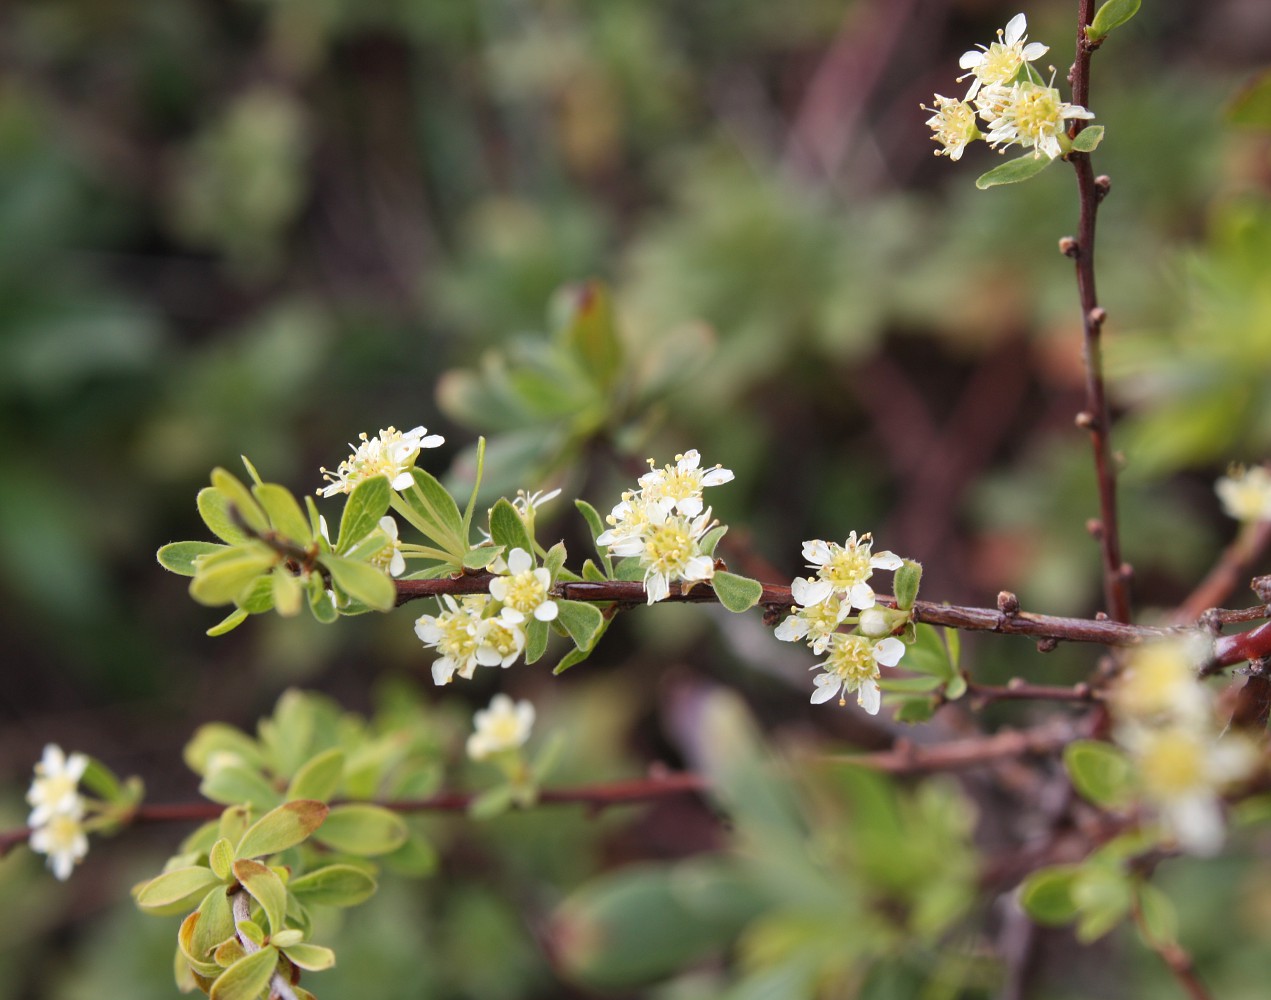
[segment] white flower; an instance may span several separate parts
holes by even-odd
[[[976,101],[981,114],[988,122],[989,131],[985,137],[992,147],[1006,147],[1016,144],[1034,149],[1034,157],[1040,157],[1043,153],[1052,160],[1064,153],[1058,137],[1065,130],[1066,119],[1093,119],[1095,115],[1084,107],[1063,102],[1059,90],[1024,81],[1007,87],[995,86],[987,88]]]
[[[515,661],[525,647],[527,638],[523,625],[524,616],[505,606],[497,616],[485,618],[478,624],[476,634],[477,647],[475,653],[476,662],[484,666],[500,666],[506,669]]]
[[[1156,810],[1163,825],[1185,852],[1211,856],[1221,848],[1225,833],[1220,794],[1224,788],[1250,777],[1257,766],[1259,755],[1252,743],[1238,735],[1230,735],[1220,740],[1186,725],[1157,728],[1131,726],[1118,729],[1117,738],[1130,752],[1136,761],[1144,797]]]
[[[972,74],[975,78],[967,95],[966,100],[974,98],[982,85],[1004,85],[1013,81],[1024,64],[1038,59],[1048,51],[1048,46],[1036,42],[1028,43],[1026,34],[1027,26],[1025,14],[1019,13],[1011,19],[1004,30],[998,29],[997,40],[988,47],[980,46],[963,54],[959,61],[960,68],[972,71],[958,78],[959,82]]]
[[[468,756],[475,761],[480,761],[493,754],[523,746],[528,739],[535,717],[535,711],[531,702],[524,700],[514,703],[508,695],[500,693],[495,695],[487,709],[478,711],[474,715],[474,732],[469,736],[466,746]]]
[[[828,581],[799,578],[792,582],[792,595],[800,606],[774,630],[775,637],[783,641],[797,641],[805,639],[817,655],[823,653],[830,640],[851,610],[851,604],[833,592],[833,586]]]
[[[1193,640],[1172,640],[1148,644],[1133,651],[1111,691],[1110,704],[1120,721],[1148,723],[1156,725],[1186,723],[1195,728],[1206,723],[1211,718],[1211,691],[1199,680],[1198,671],[1208,644],[1202,637]]]
[[[426,435],[425,427],[419,426],[403,433],[391,426],[380,431],[378,436],[369,439],[365,433],[359,435],[360,445],[349,444],[354,452],[341,463],[334,473],[323,467],[320,471],[329,484],[318,491],[324,497],[350,492],[360,483],[372,477],[382,475],[388,478],[392,489],[399,491],[407,489],[414,483],[410,473],[421,449],[437,447],[445,442],[440,435]]]
[[[601,546],[611,547],[621,542],[642,538],[650,527],[649,514],[650,508],[660,506],[647,502],[638,492],[623,492],[621,501],[614,506],[605,519],[610,526],[596,538],[596,543]]]
[[[654,459],[648,459],[652,470],[638,479],[642,498],[647,502],[656,503],[667,508],[668,513],[674,511],[689,517],[696,517],[703,509],[702,493],[704,488],[721,484],[734,480],[734,472],[719,465],[705,470],[699,468],[700,456],[695,448],[685,453],[676,455],[676,464],[654,469]]]
[[[47,817],[46,822],[33,827],[29,840],[30,848],[35,852],[47,855],[47,864],[57,879],[65,881],[70,875],[76,863],[84,857],[88,850],[88,839],[81,823],[82,814],[80,800],[76,797],[74,809],[55,813]]]
[[[646,570],[644,580],[648,605],[664,599],[669,595],[671,581],[697,582],[710,579],[714,573],[714,559],[700,551],[700,541],[713,524],[710,508],[692,521],[686,516],[670,514],[665,507],[652,505],[647,509],[649,523],[644,535],[623,537],[610,546],[610,551],[617,556],[638,556]]]
[[[861,609],[872,607],[875,602],[874,590],[866,583],[874,569],[895,570],[901,568],[903,561],[891,551],[871,553],[872,538],[869,532],[859,536],[853,530],[842,546],[818,539],[805,541],[802,552],[812,569],[817,570],[819,578],[832,584],[834,590],[848,597],[852,606]]]
[[[441,600],[446,606],[438,616],[423,615],[415,621],[415,633],[428,646],[436,648],[442,656],[432,664],[432,672],[435,683],[440,686],[449,683],[456,673],[465,680],[471,678],[479,661],[477,656],[479,645],[477,635],[489,598],[483,594],[464,597],[461,603],[449,595],[442,595]]]
[[[385,515],[378,523],[379,528],[387,537],[387,541],[381,550],[371,559],[371,563],[392,577],[400,577],[405,570],[405,561],[400,542],[398,526],[393,516]]]
[[[532,493],[518,489],[516,498],[511,501],[513,506],[524,520],[528,521],[539,507],[557,497],[561,492],[560,487],[550,491],[536,491]]]
[[[492,597],[503,604],[508,618],[523,622],[527,615],[541,621],[551,621],[557,617],[558,607],[555,601],[550,598],[551,574],[546,567],[534,568],[532,557],[524,549],[517,547],[507,557],[506,564],[509,575],[497,577],[490,582],[489,591]]]
[[[28,820],[28,826],[37,827],[47,824],[53,815],[64,814],[78,816],[82,814],[82,801],[78,793],[78,783],[88,765],[88,757],[79,753],[74,753],[68,758],[59,746],[49,743],[44,749],[41,761],[36,764],[34,770],[35,776],[27,793],[27,801],[33,807]]]
[[[1271,519],[1271,474],[1265,466],[1255,466],[1247,469],[1242,466],[1232,466],[1226,476],[1219,478],[1215,484],[1215,491],[1219,497],[1225,513],[1239,521],[1249,523]]]
[[[934,115],[925,122],[934,131],[933,140],[941,144],[941,149],[934,151],[936,155],[944,155],[955,161],[960,159],[967,145],[982,137],[976,122],[975,110],[970,103],[936,94],[934,107],[922,106],[923,110],[931,111]]]
[[[812,703],[819,704],[839,696],[841,705],[845,703],[845,695],[856,690],[858,704],[870,714],[877,714],[881,704],[881,693],[878,683],[880,676],[879,665],[894,667],[904,654],[905,646],[900,640],[890,637],[874,642],[862,635],[834,633],[828,642],[829,654],[826,661],[811,668],[826,671],[813,679],[817,689],[811,697]]]

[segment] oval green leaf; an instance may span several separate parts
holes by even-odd
[[[407,840],[408,830],[402,817],[382,807],[363,803],[355,803],[332,807],[321,829],[313,838],[326,846],[346,853],[361,856],[373,856],[388,853],[400,847]]]
[[[308,971],[321,971],[332,967],[335,963],[335,955],[331,949],[313,944],[300,943],[283,949],[284,953],[295,965]]]
[[[191,897],[205,894],[209,888],[221,882],[210,868],[203,866],[190,866],[163,873],[140,887],[135,896],[137,905],[143,909],[152,910],[185,901]]]
[[[1128,22],[1138,11],[1141,5],[1141,0],[1108,0],[1098,10],[1087,30],[1087,36],[1093,42],[1099,42],[1113,30]]]
[[[219,538],[231,545],[240,543],[247,540],[249,536],[235,522],[230,513],[231,505],[229,498],[222,492],[213,486],[208,486],[199,491],[196,500],[197,508],[206,525]]]
[[[515,508],[506,498],[500,498],[491,510],[489,516],[489,522],[491,537],[496,544],[505,546],[505,551],[510,553],[513,548],[520,548],[531,554],[535,551],[525,525]]]
[[[279,533],[300,546],[308,544],[312,539],[309,519],[300,504],[291,492],[280,484],[262,483],[253,487],[252,492],[267,514],[274,529]]]
[[[267,946],[236,961],[212,984],[208,1000],[254,1000],[262,993],[272,977],[277,961],[277,951],[271,946]]]
[[[376,476],[360,482],[348,496],[341,517],[338,536],[335,548],[337,552],[344,553],[378,527],[379,521],[388,511],[392,493],[388,479],[383,476]]]
[[[360,904],[373,895],[377,888],[377,881],[363,869],[347,864],[335,864],[323,867],[292,879],[288,885],[289,892],[303,904],[339,907],[350,907]]]
[[[1103,139],[1105,130],[1104,125],[1086,126],[1072,141],[1072,147],[1074,151],[1087,153],[1092,152],[1096,149]]]
[[[1069,923],[1077,916],[1079,909],[1072,893],[1073,887],[1081,868],[1075,865],[1060,865],[1040,869],[1029,875],[1022,884],[1020,892],[1021,905],[1033,920],[1043,925],[1056,926]]]
[[[251,541],[207,554],[199,558],[195,566],[195,575],[189,588],[190,596],[200,603],[211,606],[223,605],[235,602],[255,583],[256,579],[268,571],[279,559],[278,555],[262,543]]]
[[[304,841],[321,826],[328,815],[328,808],[324,803],[311,800],[298,800],[287,802],[266,814],[246,831],[237,846],[236,853],[239,858],[258,858],[278,853]]]
[[[760,581],[723,571],[716,571],[712,577],[711,584],[722,605],[731,612],[740,613],[754,607],[762,596],[763,588]]]
[[[157,561],[166,569],[179,575],[193,577],[196,572],[195,562],[198,558],[208,556],[224,550],[228,547],[218,543],[202,541],[182,541],[170,543],[161,547],[156,554]]]
[[[339,748],[331,748],[315,756],[303,764],[292,779],[286,794],[287,800],[306,799],[327,803],[338,788],[343,775],[345,752]]]
[[[279,794],[259,772],[239,759],[230,758],[223,761],[213,760],[210,770],[200,785],[200,793],[215,802],[225,805],[249,805],[258,809],[267,809],[277,805],[280,800]]]
[[[566,600],[557,600],[558,615],[557,620],[565,629],[578,648],[585,651],[592,649],[604,624],[604,617],[596,607],[588,603]]]
[[[260,905],[269,923],[270,934],[283,929],[287,903],[287,891],[278,875],[268,867],[254,860],[242,858],[233,863],[233,871],[236,878],[243,887]]]
[[[1065,747],[1063,757],[1064,763],[1074,787],[1089,801],[1104,808],[1118,808],[1130,803],[1134,794],[1134,767],[1128,756],[1122,750],[1107,743],[1090,740],[1078,740]]]
[[[392,579],[381,570],[369,563],[329,554],[319,557],[320,564],[328,570],[336,586],[351,598],[375,610],[388,611],[395,606],[397,593]]]
[[[1034,156],[1030,153],[1004,163],[981,175],[976,181],[976,187],[982,190],[997,186],[1022,182],[1032,178],[1049,166],[1052,161],[1046,156]]]

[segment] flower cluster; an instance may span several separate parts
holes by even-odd
[[[649,605],[669,596],[671,583],[681,581],[690,584],[711,579],[714,574],[714,556],[702,550],[703,539],[714,525],[709,507],[704,508],[703,493],[705,488],[729,482],[734,478],[733,472],[718,465],[704,469],[700,466],[700,455],[695,449],[676,456],[675,464],[660,468],[650,459],[650,471],[639,478],[637,490],[624,492],[620,501],[606,518],[609,528],[598,536],[597,543],[608,548],[612,555],[638,558],[645,571],[644,581]]]
[[[994,149],[1017,145],[1032,149],[1034,157],[1055,158],[1067,153],[1066,121],[1095,117],[1086,108],[1063,101],[1060,92],[1044,82],[1031,64],[1049,50],[1041,43],[1027,41],[1025,14],[1014,16],[989,47],[980,46],[961,55],[960,66],[969,72],[958,79],[974,78],[963,100],[935,95],[933,107],[922,106],[933,113],[926,123],[934,132],[933,139],[942,147],[936,153],[958,161],[968,144],[983,137]]]
[[[877,714],[881,705],[880,666],[895,667],[904,653],[904,644],[889,634],[896,626],[881,609],[875,609],[875,593],[868,583],[874,569],[898,570],[904,562],[891,551],[873,553],[871,535],[852,532],[842,545],[817,539],[804,542],[803,555],[817,575],[794,579],[790,588],[797,607],[777,628],[774,635],[782,641],[804,641],[817,654],[827,658],[811,669],[824,671],[813,679],[816,689],[810,701],[820,704],[837,696],[844,705],[846,694],[856,691],[858,704],[871,714]],[[853,617],[853,609],[863,613]]]
[[[334,473],[323,467],[320,472],[330,483],[317,491],[321,496],[330,497],[340,493],[350,493],[359,483],[379,475],[387,477],[393,489],[399,491],[410,488],[413,481],[410,472],[421,449],[437,447],[445,442],[441,435],[427,435],[426,428],[418,426],[404,433],[391,426],[381,430],[377,436],[368,438],[365,432],[359,435],[360,444],[349,444],[353,454],[342,461]]]
[[[76,752],[67,757],[58,745],[49,744],[44,749],[41,761],[35,765],[35,776],[27,795],[27,801],[33,807],[27,823],[31,828],[29,843],[33,851],[47,855],[48,866],[59,880],[66,880],[72,872],[74,865],[86,855],[88,848],[87,836],[83,825],[85,802],[78,792],[78,784],[88,765],[88,757]]]
[[[1240,734],[1221,734],[1216,721],[1212,693],[1197,677],[1203,650],[1184,641],[1170,641],[1144,647],[1133,654],[1111,692],[1110,703],[1116,723],[1114,738],[1128,751],[1134,763],[1143,798],[1157,814],[1165,831],[1187,852],[1207,856],[1220,850],[1225,835],[1220,795],[1226,787],[1250,777],[1259,760],[1254,746]]]
[[[1266,466],[1254,466],[1250,468],[1237,465],[1230,468],[1227,475],[1218,479],[1214,487],[1224,509],[1229,516],[1244,523],[1271,520],[1271,473]]]
[[[448,684],[455,675],[471,680],[477,666],[510,666],[524,651],[527,641],[526,626],[530,619],[546,623],[557,618],[558,606],[549,593],[552,583],[550,570],[543,567],[535,568],[532,556],[522,548],[514,548],[508,555],[503,567],[506,572],[490,581],[489,594],[468,595],[458,600],[449,595],[441,595],[442,608],[437,615],[421,615],[415,623],[416,635],[429,647],[435,648],[441,655],[431,666],[436,685]]]

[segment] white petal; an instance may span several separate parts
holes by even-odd
[[[796,578],[791,585],[791,592],[793,597],[801,607],[810,607],[822,603],[833,593],[834,587],[832,582],[818,579]]]
[[[391,481],[391,486],[393,490],[400,491],[405,490],[411,487],[414,481],[410,471],[404,471]]]
[[[871,567],[891,571],[897,570],[903,566],[903,560],[891,551],[884,551],[871,555],[870,562]]]
[[[813,679],[816,689],[810,699],[812,704],[820,704],[830,700],[837,696],[841,687],[841,679],[834,674],[824,673]]]
[[[645,584],[647,596],[647,601],[650,605],[667,597],[669,593],[669,583],[668,578],[665,574],[651,573],[645,578]]]
[[[432,674],[434,682],[437,686],[443,686],[449,683],[452,679],[455,668],[455,662],[449,658],[441,658],[434,661],[432,665]]]
[[[795,615],[790,615],[774,629],[774,636],[781,641],[799,641],[807,635],[810,626],[805,620]]]
[[[714,561],[712,557],[703,555],[692,558],[687,563],[682,573],[683,579],[691,581],[711,579],[714,573]]]
[[[696,449],[692,449],[682,454],[677,464],[678,471],[688,471],[698,468],[700,461],[700,454]]]
[[[876,602],[875,598],[875,594],[871,587],[865,583],[859,583],[852,587],[850,593],[850,602],[853,607],[863,610],[873,607]]]
[[[879,711],[881,703],[881,692],[876,682],[872,679],[867,679],[860,684],[857,693],[858,704],[871,715],[876,715]]]
[[[881,640],[874,645],[874,655],[877,662],[885,666],[893,667],[902,659],[906,647],[902,641],[894,637],[889,637]]]
[[[827,542],[819,539],[804,541],[802,554],[809,562],[818,565],[824,565],[831,557],[831,551]]]
[[[1049,47],[1041,42],[1030,42],[1022,49],[1022,55],[1024,60],[1030,62],[1034,61],[1039,58],[1047,52]]]
[[[557,618],[559,611],[558,606],[554,600],[547,600],[538,605],[534,612],[534,617],[540,621],[551,621]]]
[[[959,65],[961,69],[972,70],[983,61],[985,53],[979,50],[970,50],[963,53],[959,60]]]
[[[703,508],[703,501],[701,497],[696,495],[680,499],[676,504],[676,508],[682,514],[690,518],[698,516],[701,512]]]
[[[530,569],[533,564],[533,560],[527,551],[519,547],[513,549],[508,555],[506,560],[509,570],[512,575],[518,575]]]
[[[1164,811],[1164,817],[1183,849],[1189,853],[1202,856],[1212,856],[1221,849],[1225,836],[1224,820],[1216,799],[1208,795],[1200,794],[1170,803]]]
[[[734,474],[730,469],[718,468],[707,472],[703,477],[702,482],[703,487],[720,485],[731,481],[735,478]]]
[[[1013,46],[1023,37],[1027,29],[1026,17],[1024,13],[1019,13],[1013,17],[1007,24],[1004,33],[1004,41],[1007,46]]]
[[[489,591],[491,597],[500,602],[506,602],[510,583],[508,577],[498,577],[491,580],[488,587]]]
[[[419,448],[434,448],[443,444],[445,440],[443,436],[434,434],[422,438],[419,442]],[[418,428],[422,432],[423,428]]]

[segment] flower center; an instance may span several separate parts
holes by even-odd
[[[863,636],[850,634],[836,634],[826,666],[845,680],[860,682],[874,677],[878,671],[871,642]]]
[[[1010,47],[994,42],[990,46],[981,62],[975,69],[975,75],[986,84],[996,84],[1008,82],[1016,75],[1022,63],[1022,57],[1015,47]]]
[[[655,527],[647,538],[646,545],[646,556],[653,568],[660,573],[670,574],[684,568],[694,554],[695,544],[685,524],[680,519],[668,518],[663,524]]]
[[[546,591],[532,570],[509,578],[504,603],[515,610],[524,613],[531,613],[546,600]]]
[[[1149,792],[1158,798],[1169,799],[1183,795],[1203,785],[1204,774],[1202,765],[1205,751],[1196,741],[1176,733],[1167,735],[1154,741],[1150,751],[1141,758],[1140,764],[1144,782]]]

